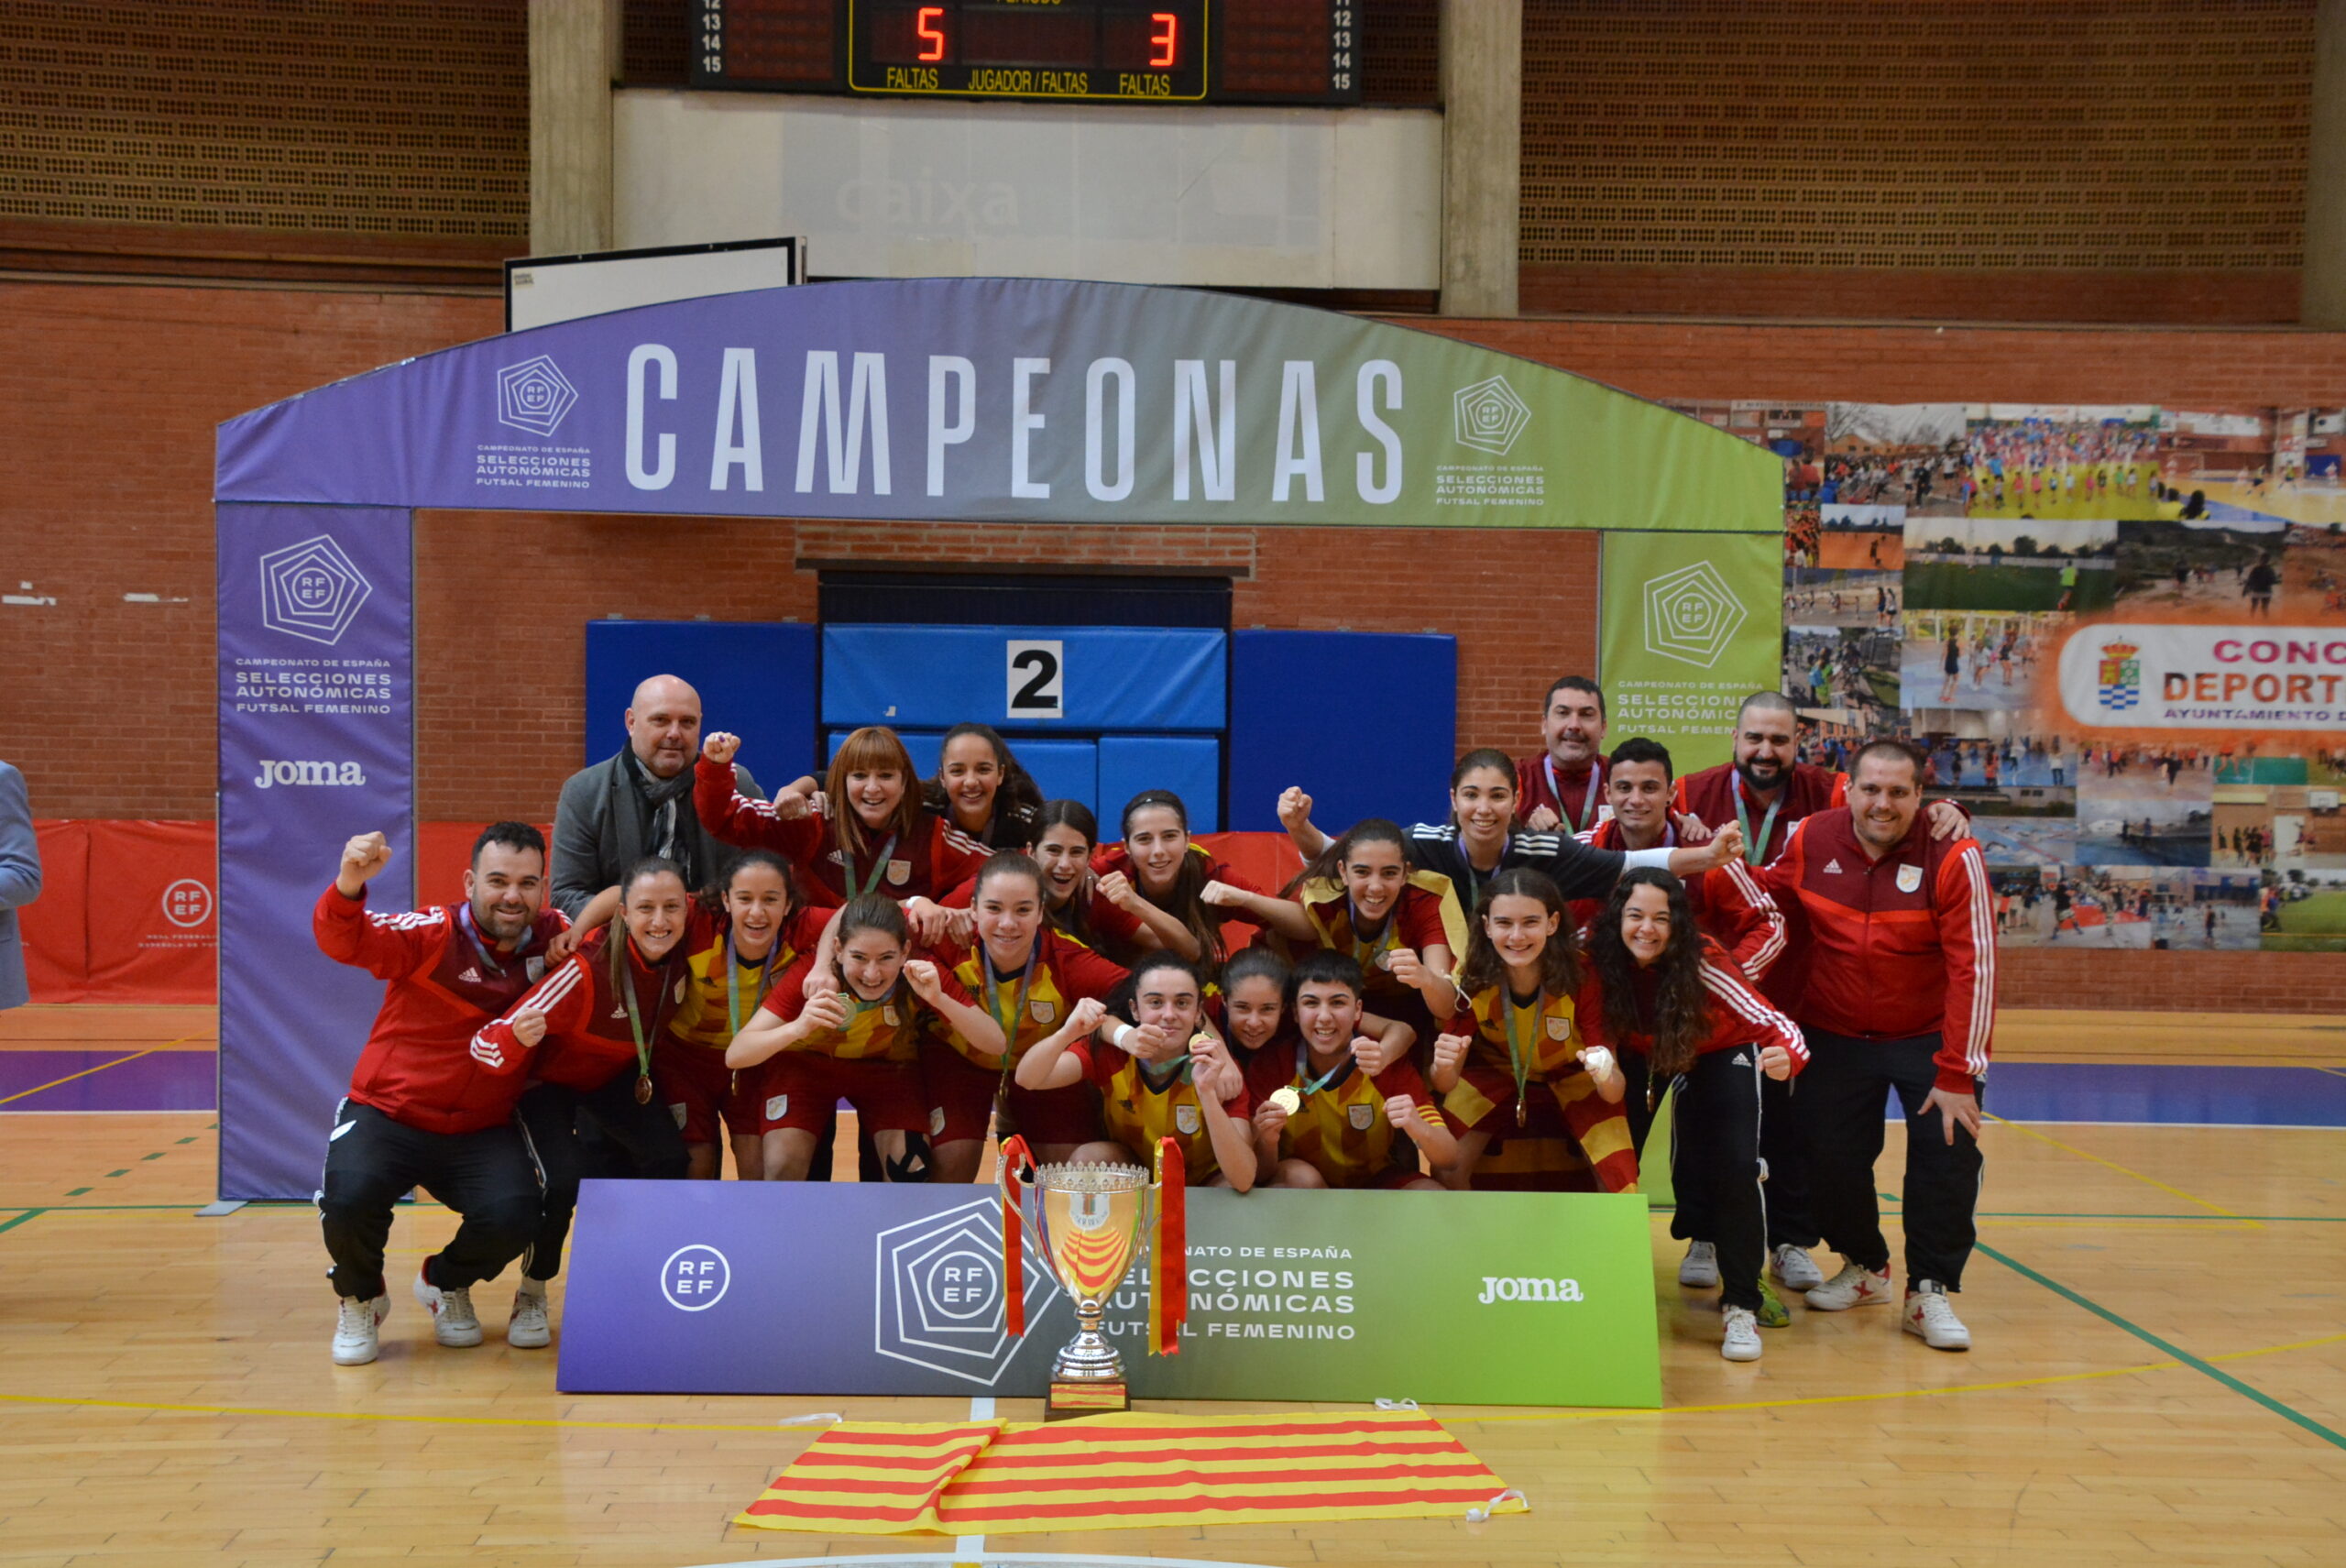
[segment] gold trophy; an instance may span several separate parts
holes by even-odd
[[[1154,1245],[1149,1311],[1149,1348],[1153,1354],[1178,1354],[1180,1326],[1187,1313],[1184,1173],[1178,1146],[1167,1138],[1158,1146],[1155,1184],[1147,1168],[1122,1164],[1035,1164],[1022,1138],[1005,1140],[1000,1160],[1003,1209],[1005,1322],[1013,1336],[1025,1332],[1022,1225],[1033,1225],[1041,1255],[1075,1308],[1079,1332],[1054,1359],[1045,1419],[1124,1411],[1131,1407],[1123,1358],[1100,1331],[1103,1310],[1138,1255]]]

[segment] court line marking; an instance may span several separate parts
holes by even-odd
[[[2251,1226],[2262,1228],[2260,1222],[2242,1216],[2166,1183],[2035,1131],[2027,1125],[1982,1111],[1981,1115],[1987,1119],[2074,1156],[2115,1170],[2226,1218],[2240,1221]]]
[[[2182,1364],[2260,1405],[2338,1448],[2346,1449],[2346,1436],[2294,1409],[2290,1406],[2163,1339],[2023,1263],[1983,1244],[1976,1244],[1978,1251],[2139,1339]]]
[[[335,1411],[130,1401],[0,1393],[0,1404],[75,1409],[82,1408],[248,1419],[266,1417],[474,1426],[692,1432],[749,1432],[773,1436],[784,1431],[772,1422],[720,1424],[672,1421],[607,1421],[534,1418],[501,1418],[375,1411]],[[1720,1404],[1620,1409],[1566,1409],[1482,1416],[1435,1416],[1446,1424],[1467,1425],[1502,1422],[1617,1419],[1854,1403],[2007,1390],[2198,1366],[2198,1358],[2182,1358],[2091,1371],[1988,1383]],[[2243,1351],[2224,1353],[2208,1361],[2230,1362],[2346,1342],[2346,1332]]]
[[[5,1105],[119,1065],[148,1056],[168,1047],[157,1047],[138,1051],[9,1096],[0,1098],[0,1105]]]
[[[40,1215],[47,1211],[39,1208],[32,1208],[20,1212],[14,1218],[0,1223],[0,1234],[14,1229]]]

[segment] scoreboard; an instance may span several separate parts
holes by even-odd
[[[690,0],[690,82],[695,88],[868,95],[1172,104],[1246,103],[1339,106],[1359,104],[1359,0]]]

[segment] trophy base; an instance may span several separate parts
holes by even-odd
[[[1045,1420],[1051,1421],[1084,1416],[1126,1412],[1131,1408],[1127,1384],[1122,1379],[1112,1380],[1053,1381],[1049,1386],[1045,1409]]]

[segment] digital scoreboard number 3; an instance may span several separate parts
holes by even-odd
[[[880,95],[1176,104],[1220,102],[1339,105],[1359,103],[1357,6],[1354,0],[691,0],[691,83],[697,88]]]

